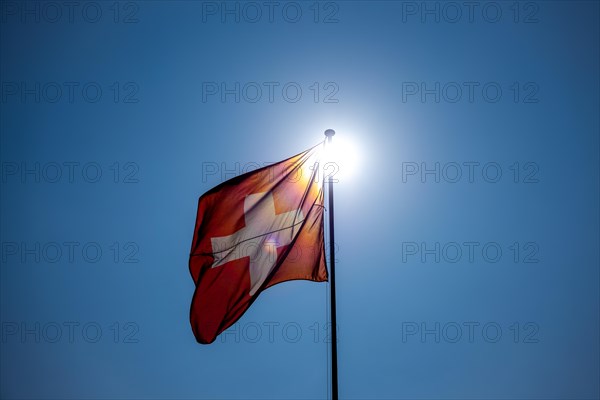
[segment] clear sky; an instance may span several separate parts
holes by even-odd
[[[599,398],[599,4],[593,1],[495,2],[427,2],[362,1],[269,3],[165,1],[103,2],[1,2],[0,17],[1,237],[1,317],[0,394],[1,398],[321,399],[329,395],[327,284],[299,281],[281,284],[265,291],[236,325],[209,346],[197,344],[189,325],[189,307],[194,288],[187,266],[198,197],[224,179],[300,152],[321,141],[326,128],[337,130],[336,140],[352,142],[356,150],[351,166],[342,164],[336,190],[336,226],[340,396],[346,399],[589,399]]]

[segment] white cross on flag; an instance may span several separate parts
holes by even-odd
[[[279,163],[244,174],[220,184],[200,197],[189,265],[196,287],[191,306],[190,320],[193,331],[198,343],[212,343],[218,335],[237,321],[264,289],[284,281],[301,279],[321,282],[328,280],[324,254],[323,223],[323,195],[322,186],[318,178],[318,154],[321,144]]]

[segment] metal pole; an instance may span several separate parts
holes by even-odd
[[[332,400],[338,400],[338,380],[337,357],[337,333],[336,310],[335,277],[335,252],[334,229],[334,205],[333,182],[333,177],[329,175],[328,184],[329,210],[329,239],[330,261],[330,294],[331,316],[332,341],[331,346],[331,350],[332,364],[331,368],[332,378]],[[325,134],[328,140],[328,146],[331,146],[332,138],[335,134],[335,131],[331,129],[326,129]]]

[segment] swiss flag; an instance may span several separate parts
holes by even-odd
[[[322,144],[278,163],[244,174],[220,184],[200,197],[189,263],[190,271],[196,285],[191,305],[190,322],[197,341],[204,344],[212,343],[218,335],[237,321],[264,289],[284,281],[301,279],[322,282],[328,279],[324,255],[323,200],[322,182],[318,179],[318,157]]]

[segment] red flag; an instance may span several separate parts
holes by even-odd
[[[200,197],[189,263],[190,272],[197,286],[191,303],[190,322],[197,341],[205,344],[212,343],[218,335],[237,321],[264,289],[284,281],[301,279],[321,282],[328,280],[324,256],[323,213],[323,190],[318,175],[318,157],[322,144],[278,163],[244,174],[220,184]]]

